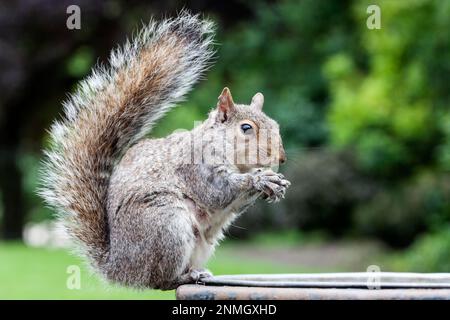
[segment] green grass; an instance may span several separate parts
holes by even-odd
[[[146,299],[164,299],[173,298],[173,292],[151,291],[139,291],[115,287],[106,285],[96,277],[90,274],[80,261],[80,260],[63,250],[58,250],[35,248],[30,248],[20,244],[0,244],[0,299]],[[69,275],[66,271],[69,265],[77,265],[81,267],[81,290],[69,290],[66,285]]]
[[[141,291],[108,285],[89,273],[80,260],[65,250],[34,248],[30,248],[20,244],[0,243],[0,299],[175,299],[174,291],[145,290]],[[220,248],[210,262],[208,266],[211,271],[216,274],[268,273],[297,272],[302,271],[273,262],[269,264],[250,260],[233,258],[233,250],[234,244],[228,244]],[[81,288],[77,290],[69,290],[66,285],[69,275],[66,271],[69,265],[78,265],[81,269]]]

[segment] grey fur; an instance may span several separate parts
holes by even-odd
[[[220,97],[218,108],[212,111],[206,121],[189,132],[175,133],[163,139],[141,139],[151,126],[187,92],[205,69],[212,54],[212,24],[183,11],[177,19],[148,24],[135,39],[112,53],[109,68],[97,68],[91,77],[81,83],[80,89],[65,105],[65,118],[51,127],[52,146],[47,153],[40,193],[49,204],[56,209],[68,232],[80,247],[80,251],[97,271],[110,281],[129,286],[170,289],[208,274],[201,270],[231,221],[260,196],[264,196],[270,201],[277,201],[282,198],[289,183],[283,176],[268,169],[271,160],[277,164],[285,158],[277,123],[262,113],[262,94],[256,95],[257,106],[235,105],[227,88]],[[257,163],[245,165],[236,164],[229,155],[230,150],[244,153],[243,144],[233,145],[236,136],[244,136],[239,130],[241,121],[252,121],[260,131],[269,129],[278,146],[270,151],[271,157],[260,157]],[[214,150],[215,163],[190,161],[192,155],[197,155],[210,147]],[[264,149],[258,144],[258,151]],[[255,134],[249,137],[256,140]]]

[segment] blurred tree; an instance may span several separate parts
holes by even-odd
[[[326,73],[331,81],[332,95],[332,102],[328,120],[331,132],[331,142],[338,146],[353,146],[362,166],[376,177],[385,178],[390,181],[396,177],[400,178],[412,174],[417,167],[435,164],[442,155],[446,132],[441,123],[442,115],[448,114],[449,88],[447,79],[450,72],[450,36],[450,5],[446,2],[430,0],[412,1],[376,1],[382,9],[382,30],[368,30],[363,22],[359,24],[362,42],[369,58],[369,70],[360,68],[356,65],[352,56],[346,53],[341,53],[330,58],[325,68]],[[353,9],[358,19],[362,21],[366,18],[364,9],[371,1],[356,2]]]
[[[392,266],[395,270],[399,270],[411,272],[448,272],[450,269],[450,226],[447,224],[441,226],[439,230],[432,231],[429,234],[421,235],[408,251],[403,252],[399,257],[393,259]]]
[[[3,211],[2,236],[7,239],[20,238],[24,221],[26,207],[22,192],[22,174],[18,164],[22,149],[31,143],[39,146],[42,136],[43,121],[48,114],[48,109],[45,103],[53,103],[59,97],[51,95],[68,83],[60,78],[60,68],[64,55],[68,54],[78,40],[67,37],[66,28],[52,28],[52,23],[59,23],[65,27],[65,15],[61,15],[60,11],[65,13],[65,2],[60,2],[60,6],[52,4],[48,1],[37,1],[33,2],[2,2],[0,10],[0,44],[2,48],[0,52],[0,63],[2,70],[0,77],[0,85],[2,93],[0,100],[0,168],[0,189],[2,193]]]
[[[365,8],[374,1],[361,1],[354,3],[353,10],[356,19],[360,22],[357,27],[368,58],[367,67],[358,66],[355,57],[344,51],[329,58],[324,69],[330,81],[332,100],[327,120],[330,128],[330,141],[333,146],[346,149],[351,148],[356,154],[359,166],[374,179],[384,183],[384,190],[356,212],[357,227],[364,234],[375,235],[394,245],[409,245],[418,233],[432,228],[427,222],[429,216],[445,218],[450,216],[450,206],[444,205],[438,208],[429,204],[443,196],[439,203],[449,201],[445,183],[430,183],[414,177],[426,170],[432,179],[448,179],[444,172],[449,169],[449,124],[450,112],[448,108],[450,89],[448,78],[450,71],[450,3],[432,0],[414,1],[375,1],[382,10],[382,30],[368,30],[363,22],[366,18]]]
[[[413,242],[419,233],[426,231],[430,231],[435,232],[450,222],[450,175],[445,175],[437,176],[432,172],[427,172],[414,177],[404,183],[400,186],[393,188],[386,188],[377,194],[372,201],[360,205],[354,216],[355,220],[355,227],[359,230],[360,234],[379,237],[389,244],[398,247],[406,246]]]
[[[297,225],[300,230],[310,230],[325,229],[333,236],[343,236],[351,231],[352,223],[352,212],[355,206],[368,200],[377,189],[376,185],[368,179],[363,177],[358,170],[351,152],[335,152],[328,150],[307,152],[294,159],[295,163],[290,165],[285,174],[291,179],[292,185],[287,195],[284,203],[293,223]]]

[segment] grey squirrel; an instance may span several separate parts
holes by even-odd
[[[76,243],[80,253],[98,273],[111,282],[138,288],[172,289],[210,275],[204,266],[229,224],[259,197],[275,202],[283,197],[290,183],[280,174],[269,168],[283,162],[286,158],[280,137],[278,124],[263,113],[263,95],[257,92],[249,106],[235,103],[228,88],[222,91],[217,104],[204,122],[187,132],[176,132],[165,138],[155,139],[143,138],[153,125],[187,93],[209,65],[214,52],[212,47],[214,24],[184,11],[178,17],[145,26],[134,39],[111,53],[108,67],[98,66],[87,79],[81,82],[78,91],[64,103],[64,118],[54,123],[50,132],[51,142],[41,174],[40,194],[57,212],[67,232]]]

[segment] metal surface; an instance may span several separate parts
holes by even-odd
[[[260,274],[215,276],[203,279],[198,283],[206,285],[224,285],[235,286],[299,288],[311,287],[320,288],[363,288],[379,286],[385,288],[450,288],[450,273],[403,273],[381,272],[361,272],[359,273],[327,273],[305,274],[284,274],[264,275]]]
[[[384,289],[376,290],[348,288],[284,288],[250,287],[216,286],[192,285],[183,285],[178,288],[176,292],[176,296],[178,300],[450,300],[450,289]]]
[[[444,273],[401,273],[379,272],[363,272],[361,273],[326,273],[304,274],[258,275],[233,275],[215,276],[203,279],[198,284],[180,286],[177,290],[177,299],[184,300],[193,300],[223,299],[227,300],[240,299],[279,299],[312,300],[333,299],[339,300],[356,299],[443,299],[450,300],[450,273]]]

